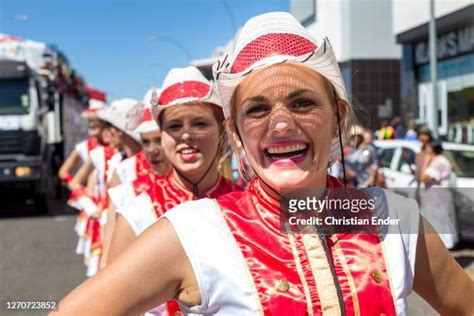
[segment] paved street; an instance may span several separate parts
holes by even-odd
[[[52,300],[57,301],[84,279],[85,269],[79,256],[75,254],[76,238],[73,228],[75,221],[75,216],[59,204],[55,215],[36,217],[5,217],[0,219],[0,251],[1,255],[0,266],[0,300],[4,305],[6,300]],[[454,252],[461,263],[474,279],[474,244],[467,244],[464,249]],[[421,299],[413,295],[409,299],[411,315],[436,315]],[[22,315],[26,312],[6,312],[3,306],[0,315]],[[28,207],[23,207],[19,210],[22,215],[28,214]],[[27,315],[41,315],[45,312],[37,313],[31,312]]]
[[[74,253],[77,240],[73,229],[75,222],[75,216],[66,214],[71,212],[60,205],[56,208],[55,213],[66,215],[59,215],[35,217],[24,217],[35,210],[27,205],[9,205],[0,207],[1,211],[0,226],[0,301],[3,306],[0,307],[0,315],[44,315],[45,312],[36,312],[25,313],[25,311],[5,311],[5,301],[14,300],[39,301],[58,301],[85,278],[85,270],[80,257]],[[22,217],[10,217],[18,213]],[[5,215],[11,216],[5,219]]]

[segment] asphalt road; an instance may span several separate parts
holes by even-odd
[[[77,239],[73,230],[75,219],[74,212],[60,203],[52,214],[34,217],[30,217],[32,207],[27,200],[19,206],[14,207],[7,205],[0,206],[1,211],[0,224],[0,304],[0,315],[44,315],[45,312],[6,311],[5,306],[5,301],[58,301],[85,279],[85,268],[80,257],[74,253]],[[462,245],[461,249],[452,252],[474,280],[474,243]],[[410,315],[437,315],[434,311],[421,299],[414,294],[409,297],[409,305]]]

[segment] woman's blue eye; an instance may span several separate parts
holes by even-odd
[[[197,127],[204,128],[202,127],[206,127],[209,125],[205,122],[196,122],[195,125]]]
[[[171,130],[176,130],[180,128],[181,126],[178,124],[172,124],[168,126],[168,129]]]
[[[315,106],[316,104],[313,100],[309,99],[296,99],[298,100],[294,100],[291,104],[291,107],[295,109],[296,110],[307,110]]]
[[[258,104],[260,105],[256,105],[249,107],[245,113],[246,113],[246,115],[254,117],[258,117],[264,115],[268,112],[269,108],[269,106],[264,104]]]

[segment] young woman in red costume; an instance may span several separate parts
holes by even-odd
[[[128,113],[127,128],[128,129],[140,134],[142,149],[131,157],[124,160],[115,170],[117,183],[116,185],[108,190],[109,195],[115,208],[119,208],[123,206],[140,193],[146,191],[157,178],[165,177],[169,175],[170,171],[170,166],[167,160],[161,145],[161,132],[153,116],[150,103],[152,94],[158,93],[157,89],[150,89],[144,98],[143,102],[139,103]]]
[[[106,269],[80,286],[59,304],[59,313],[131,314],[142,312],[173,297],[179,300],[183,310],[190,314],[215,315],[407,315],[406,299],[413,288],[441,314],[473,315],[474,311],[474,284],[449,253],[435,233],[428,233],[432,227],[419,215],[415,202],[381,189],[372,189],[377,199],[375,214],[386,212],[401,222],[392,232],[334,233],[307,227],[312,233],[281,233],[279,224],[287,216],[279,210],[282,200],[329,196],[345,185],[327,174],[327,168],[340,154],[346,119],[352,110],[345,93],[339,68],[327,39],[314,39],[291,14],[277,12],[258,16],[248,21],[240,33],[231,56],[227,56],[214,66],[215,77],[236,149],[244,152],[256,176],[246,192],[224,195],[216,200],[206,199],[184,203],[169,211]]]
[[[165,79],[162,92],[154,96],[153,101],[155,105],[153,110],[161,128],[162,137],[161,144],[165,154],[172,167],[172,173],[166,178],[160,178],[155,181],[155,185],[133,200],[126,206],[117,210],[118,216],[109,257],[109,262],[115,258],[147,228],[169,209],[184,202],[204,197],[214,198],[238,189],[233,183],[219,174],[217,167],[222,155],[225,144],[224,118],[215,89],[195,67],[172,69]],[[177,310],[168,304],[168,312]]]
[[[108,210],[109,214],[104,234],[104,240],[103,255],[101,259],[102,268],[106,265],[110,248],[111,240],[115,225],[116,209],[124,206],[131,201],[134,197],[147,190],[154,184],[157,179],[168,176],[170,172],[170,166],[161,145],[161,132],[151,112],[151,96],[159,92],[155,89],[150,89],[145,96],[144,100],[138,104],[127,113],[127,129],[140,134],[142,150],[121,162],[117,167],[112,181],[118,180],[114,187],[112,182],[108,194],[110,199]]]
[[[72,170],[75,168],[79,161],[85,162],[89,157],[90,151],[103,144],[103,142],[101,134],[105,126],[104,122],[97,118],[96,114],[98,110],[105,108],[106,104],[100,100],[90,99],[88,108],[81,115],[88,120],[88,126],[89,138],[75,145],[74,148],[68,157],[61,166],[58,172],[58,175],[62,182],[66,185],[73,179]]]
[[[77,201],[79,204],[83,205],[87,216],[87,223],[84,234],[80,238],[76,252],[84,254],[86,264],[88,268],[87,273],[88,276],[94,275],[98,271],[100,260],[102,254],[103,238],[103,230],[107,221],[107,216],[108,198],[107,191],[115,168],[122,160],[124,156],[131,156],[140,149],[139,138],[138,133],[127,131],[125,127],[126,123],[126,115],[131,108],[136,105],[137,101],[132,99],[120,99],[112,102],[110,106],[97,112],[98,118],[108,123],[106,129],[110,134],[110,145],[97,148],[92,151],[88,160],[83,165],[69,185],[74,193],[84,191],[83,185],[92,173],[96,173],[96,185],[93,194],[88,196],[83,194]]]

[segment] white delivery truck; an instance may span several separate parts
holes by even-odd
[[[45,211],[50,209],[59,191],[57,171],[64,157],[64,152],[70,149],[74,143],[87,136],[85,123],[78,117],[88,101],[83,89],[84,84],[81,78],[71,69],[66,58],[58,49],[45,43],[27,40],[0,33],[0,185],[26,188],[35,202],[38,210]],[[65,138],[66,129],[73,131]]]

